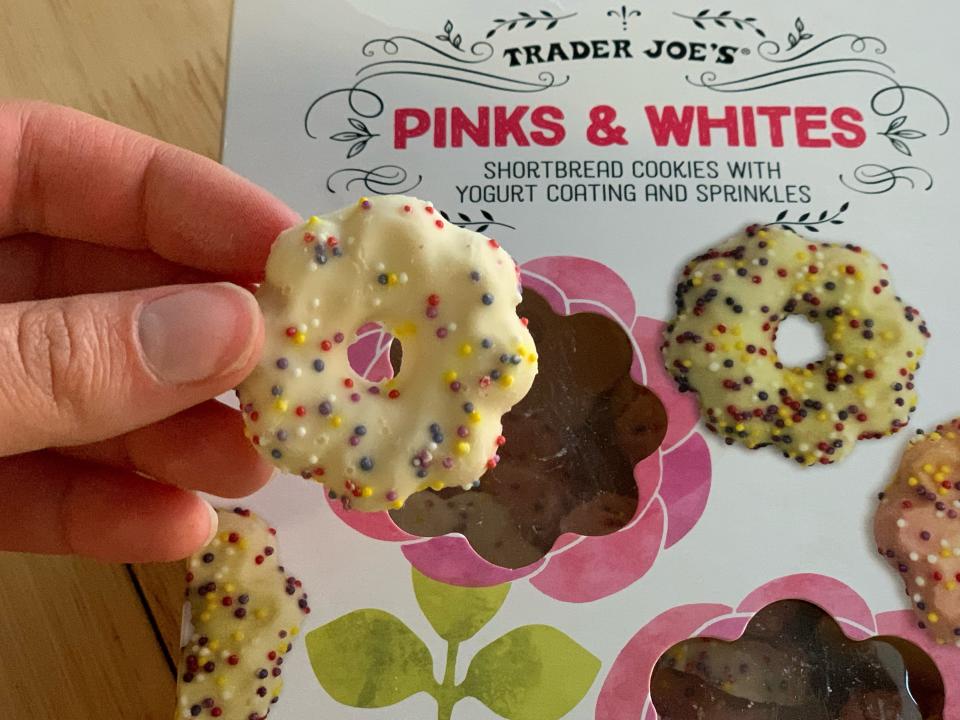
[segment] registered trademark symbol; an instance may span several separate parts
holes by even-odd
[[[740,52],[744,55],[750,55],[751,53],[750,49],[748,48],[742,48]]]

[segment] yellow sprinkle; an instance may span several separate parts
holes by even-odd
[[[940,472],[945,473],[950,473],[951,471],[951,467],[946,465],[941,465],[940,468]]]
[[[248,547],[248,542],[246,538],[241,538],[238,542],[237,544],[238,548],[242,550],[246,550]]]
[[[364,497],[371,497],[373,493],[373,491],[372,487],[367,486],[362,489],[361,494]]]
[[[914,487],[919,484],[919,482],[918,478],[912,476],[910,477],[909,477],[907,481],[909,486]]]
[[[722,260],[718,260],[715,264],[715,266],[719,269],[724,269],[728,266],[727,265],[726,261]]]
[[[470,413],[468,417],[470,422],[475,424],[481,422],[481,414],[475,410]]]
[[[395,285],[398,281],[398,277],[396,273],[388,273],[387,279],[388,285]]]
[[[740,336],[742,332],[742,327],[739,325],[734,325],[731,329],[730,331],[732,335],[736,336]]]
[[[429,485],[435,491],[440,491],[445,487],[445,483],[442,481],[435,481]]]
[[[923,471],[929,474],[934,472],[935,468],[931,463],[927,463],[922,466]]]
[[[456,446],[456,450],[457,454],[461,455],[465,455],[469,453],[471,449],[470,443],[463,441],[459,441]]]
[[[684,367],[688,368],[692,367],[693,363],[690,359],[685,359],[681,361],[681,363]]]
[[[691,282],[692,286],[697,287],[701,286],[703,281],[702,282],[702,278],[698,277],[694,277]]]
[[[300,632],[300,630],[299,626],[294,626],[289,630],[289,634],[294,637],[298,636]]]
[[[734,428],[736,431],[741,432],[745,429],[745,425],[741,423],[738,423]]]
[[[944,481],[946,478],[946,474],[942,472],[936,472],[933,477],[935,481],[940,482]]]
[[[302,345],[306,342],[306,337],[305,333],[298,331],[293,337],[292,339],[295,344]]]
[[[311,224],[319,224],[323,221],[318,217],[319,216],[313,215],[309,217],[308,222]]]
[[[217,676],[215,681],[218,687],[222,688],[226,686],[227,682],[227,680],[224,676],[220,675],[221,676]]]
[[[952,432],[954,431],[950,431],[946,433],[946,437],[951,440],[956,438],[956,433]]]
[[[506,388],[511,386],[514,381],[514,377],[511,375],[503,375],[499,381],[500,385]]]
[[[796,259],[801,262],[809,260],[809,256],[806,252],[800,251],[795,254]]]
[[[931,612],[932,613],[928,613],[927,618],[930,623],[936,624],[939,620],[939,616],[935,613]]]
[[[452,383],[458,379],[458,373],[453,370],[449,370],[442,375],[443,381],[447,383]]]
[[[881,333],[881,337],[885,340],[889,340],[888,341],[893,339],[895,335],[892,331],[886,330]]]
[[[819,412],[817,416],[817,420],[822,422],[827,420],[828,416],[826,412]]]
[[[947,558],[952,557],[952,551],[948,549],[942,549],[940,553],[941,557]]]
[[[405,503],[401,500],[397,499],[397,500],[393,501],[392,506],[393,509],[401,509]]]
[[[876,351],[871,348],[868,348],[865,352],[865,354],[866,358],[871,359],[875,359],[877,355]]]
[[[734,345],[735,349],[739,350],[743,350],[745,347],[745,343],[741,340],[737,341]]]
[[[528,357],[528,361],[531,363],[536,363],[538,360],[538,355],[535,353],[531,353]]]
[[[208,646],[211,651],[215,651],[219,649],[220,645],[220,644],[219,640],[211,640],[208,644]]]
[[[459,351],[461,355],[466,356],[472,354],[473,350],[472,345],[465,343],[460,346]]]
[[[226,583],[224,587],[225,592],[230,593],[231,593],[235,592],[236,588],[236,586],[232,583]]]
[[[840,332],[835,332],[830,336],[835,340],[840,340],[842,337],[842,333]]]
[[[369,203],[369,198],[365,197],[360,197],[357,203],[359,205],[357,206],[361,206],[365,203]]]
[[[956,582],[952,581],[948,581],[946,584],[946,588],[951,591],[956,589],[957,585]]]
[[[851,316],[855,318],[860,316],[860,312],[858,308],[851,308],[847,311]]]
[[[283,399],[277,399],[274,404],[275,409],[281,412],[285,412],[288,408],[288,402]]]
[[[937,491],[939,495],[943,496],[944,495],[948,494],[948,490],[946,488],[940,487]]]
[[[331,417],[329,422],[332,427],[337,428],[341,426],[342,422],[342,417],[338,415],[335,415]]]
[[[241,642],[245,639],[245,635],[242,631],[238,630],[233,632],[231,636],[232,640],[237,643]]]
[[[393,334],[398,337],[411,336],[416,334],[417,330],[417,326],[412,322],[408,321],[400,324],[393,329]]]

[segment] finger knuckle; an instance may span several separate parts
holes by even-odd
[[[31,397],[61,419],[74,422],[83,421],[92,399],[106,395],[117,363],[116,350],[122,344],[110,342],[116,334],[103,317],[99,317],[92,311],[78,306],[68,309],[60,306],[48,307],[37,306],[21,314],[17,337],[17,349]]]

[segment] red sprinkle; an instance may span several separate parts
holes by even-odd
[[[323,340],[320,344],[321,349],[325,351],[329,351],[332,347],[332,343],[328,340]]]
[[[399,390],[395,389],[389,391],[388,396],[390,399],[394,399],[399,398],[400,394]]]
[[[496,249],[500,247],[500,245],[496,240],[492,238],[488,240],[488,243],[490,247]]]
[[[440,299],[439,295],[435,294],[428,295],[427,301],[428,305],[432,306],[436,306],[440,304]]]
[[[298,416],[303,417],[306,413],[306,408],[303,406],[297,406],[295,409],[295,414]]]
[[[346,388],[350,388],[354,387],[354,382],[351,378],[347,378],[343,380],[343,384]]]
[[[227,659],[228,664],[235,666],[235,665],[239,664],[240,659],[239,656],[235,655],[230,655]]]
[[[439,229],[443,229],[444,225],[443,221],[439,219],[435,221],[435,226]]]
[[[425,210],[428,214],[432,214],[434,212],[434,208],[431,206],[427,206],[426,205]]]
[[[294,337],[297,333],[298,332],[296,327],[291,326],[286,328],[285,333],[286,337]]]

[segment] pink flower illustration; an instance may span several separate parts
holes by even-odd
[[[771,582],[750,593],[736,608],[720,604],[694,604],[677,607],[662,613],[634,635],[618,656],[601,689],[596,708],[595,720],[657,720],[658,716],[650,696],[650,677],[660,656],[672,646],[689,638],[704,637],[733,640],[741,636],[756,612],[773,603],[786,599],[802,600],[815,604],[831,615],[851,640],[862,640],[881,635],[895,636],[908,640],[926,652],[938,665],[946,691],[946,712],[943,720],[960,720],[960,706],[956,702],[960,687],[960,655],[954,647],[937,645],[926,633],[918,629],[911,610],[899,610],[874,614],[861,596],[840,581],[822,575],[802,574],[785,577]]]
[[[331,502],[332,510],[347,524],[371,538],[402,543],[403,554],[422,573],[441,582],[470,586],[487,586],[529,577],[531,584],[550,597],[569,602],[588,602],[609,596],[633,584],[649,571],[661,551],[671,547],[689,532],[703,513],[710,490],[711,466],[707,444],[695,429],[699,414],[693,397],[680,394],[663,367],[659,352],[663,322],[636,314],[633,295],[625,282],[612,269],[592,260],[569,257],[550,257],[532,261],[522,266],[522,283],[546,299],[555,313],[566,316],[585,312],[605,315],[619,324],[631,340],[634,350],[632,379],[654,391],[664,405],[668,419],[666,434],[658,450],[638,463],[633,470],[640,498],[633,520],[617,532],[603,536],[562,535],[543,559],[518,569],[506,569],[492,564],[480,557],[461,534],[425,539],[399,529],[387,513],[368,514],[343,510],[339,503]],[[371,380],[389,376],[389,338],[382,340],[382,331],[368,327],[360,335],[367,349],[358,349],[354,368],[372,367]]]

